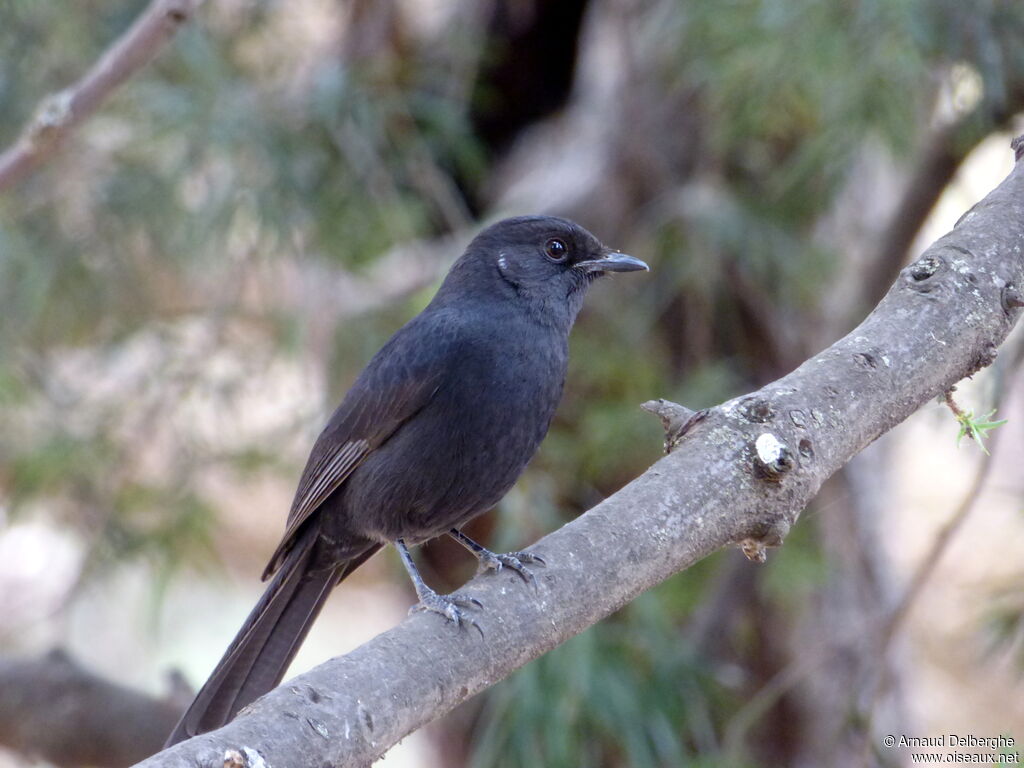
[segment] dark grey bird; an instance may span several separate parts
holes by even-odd
[[[366,366],[316,441],[297,488],[285,532],[263,575],[270,583],[229,648],[170,737],[168,745],[223,725],[247,704],[277,686],[332,589],[385,544],[395,543],[420,599],[415,609],[437,612],[456,624],[473,623],[466,600],[436,593],[420,578],[407,547],[447,533],[469,549],[486,569],[512,568],[528,581],[534,579],[526,566],[541,559],[527,553],[494,554],[459,531],[466,522],[493,507],[515,483],[545,436],[562,393],[567,368],[568,337],[589,285],[603,274],[648,269],[642,261],[610,249],[578,224],[557,217],[531,216],[503,220],[483,230],[455,262],[430,304],[391,338]]]

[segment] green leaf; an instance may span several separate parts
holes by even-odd
[[[1006,419],[995,421],[990,420],[996,412],[994,408],[986,416],[976,419],[972,411],[968,410],[956,416],[960,427],[957,439],[958,448],[964,436],[969,436],[985,454],[990,455],[984,444],[988,432],[1007,423]]]

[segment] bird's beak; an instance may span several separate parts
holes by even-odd
[[[593,273],[642,271],[649,271],[649,266],[643,261],[631,256],[616,251],[606,250],[600,258],[579,262],[573,267],[587,273]]]

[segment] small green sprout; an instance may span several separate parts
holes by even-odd
[[[960,425],[957,441],[958,448],[962,438],[969,435],[986,455],[990,455],[983,442],[988,432],[1007,423],[1007,418],[996,421],[989,421],[996,412],[994,408],[986,416],[976,419],[970,410],[957,415],[957,420]]]
[[[1007,418],[996,421],[991,420],[996,412],[995,408],[983,417],[975,417],[972,410],[962,410],[953,399],[951,389],[945,396],[945,402],[953,413],[959,425],[959,431],[956,441],[958,448],[964,436],[969,436],[986,455],[990,455],[988,449],[984,446],[984,441],[990,431],[1007,423]]]

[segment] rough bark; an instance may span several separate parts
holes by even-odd
[[[52,155],[75,127],[97,110],[110,93],[154,58],[177,31],[191,16],[201,0],[154,0],[135,22],[103,55],[89,71],[75,84],[42,100],[34,117],[24,129],[18,141],[0,155],[0,193],[15,185]]]
[[[782,378],[756,392],[713,408],[684,435],[675,450],[617,493],[532,547],[549,565],[539,571],[536,590],[523,585],[514,574],[477,577],[461,591],[486,606],[477,617],[485,636],[447,626],[435,616],[418,614],[347,655],[332,660],[288,682],[247,708],[229,726],[182,743],[139,765],[147,766],[221,766],[230,751],[232,761],[275,766],[366,766],[399,739],[611,613],[647,589],[722,547],[739,544],[752,559],[763,558],[765,547],[779,544],[822,483],[868,444],[960,380],[990,363],[1024,305],[1017,288],[1024,279],[1024,164],[1019,163],[1007,179],[960,220],[955,228],[904,270],[881,303],[854,331]]]

